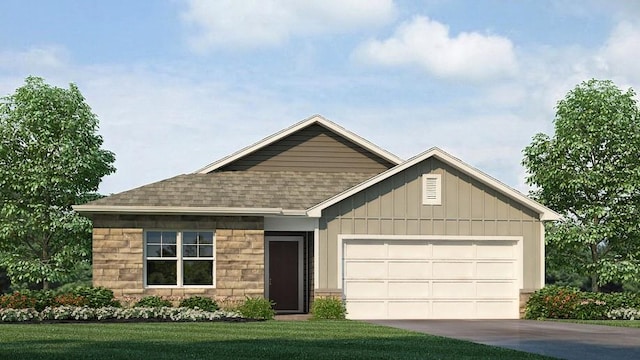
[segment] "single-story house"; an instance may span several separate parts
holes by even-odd
[[[557,213],[436,147],[405,161],[317,114],[189,174],[184,174],[74,207],[77,211],[93,220],[93,284],[112,289],[117,297],[155,295],[178,297],[197,295],[224,298],[265,297],[274,301],[279,313],[307,313],[314,298],[330,296],[344,298],[350,319],[518,318],[522,301],[532,292],[544,286],[544,221],[560,219]]]

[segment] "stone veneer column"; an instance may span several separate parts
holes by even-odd
[[[94,228],[93,233],[93,286],[102,286],[113,290],[116,296],[143,294],[143,229],[116,228]]]
[[[264,296],[264,230],[243,230],[217,229],[216,234],[216,248],[217,296],[221,296],[233,298],[243,298],[247,296]]]

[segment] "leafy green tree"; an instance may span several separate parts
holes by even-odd
[[[83,263],[90,261],[91,241],[91,222],[72,211],[71,205],[83,203],[94,198],[102,177],[116,171],[112,165],[115,159],[114,153],[100,148],[104,140],[97,134],[98,120],[75,85],[70,83],[69,89],[59,88],[46,84],[42,78],[28,77],[23,86],[17,89],[15,93],[0,100],[0,266],[5,267],[12,282],[37,284],[46,289],[53,282],[63,282],[69,279]]]
[[[591,276],[592,291],[598,291],[600,285],[609,282],[624,282],[634,278],[640,274],[640,218],[637,213],[640,208],[640,115],[633,89],[623,92],[611,81],[591,80],[579,84],[558,103],[554,122],[555,134],[551,138],[544,134],[537,134],[530,145],[524,149],[523,165],[528,169],[529,175],[527,182],[536,188],[535,195],[541,202],[564,215],[564,220],[547,226],[547,265],[557,270]]]

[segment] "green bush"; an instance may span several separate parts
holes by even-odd
[[[55,296],[52,306],[71,306],[80,307],[88,305],[88,301],[85,297],[68,293],[62,294]]]
[[[55,306],[55,299],[56,293],[50,290],[26,290],[21,293],[35,300],[35,304],[34,308],[38,311],[42,311],[44,308],[48,307]]]
[[[319,298],[314,300],[311,307],[312,319],[345,319],[346,315],[346,308],[343,300],[338,298],[332,297],[326,297],[324,298]]]
[[[243,317],[248,319],[263,320],[269,320],[273,319],[275,315],[275,311],[273,310],[273,306],[275,303],[267,299],[260,297],[246,297],[243,303],[239,306],[237,310]]]
[[[565,319],[598,320],[608,318],[608,313],[617,309],[631,308],[640,309],[640,294],[624,293],[602,293],[583,292],[577,289],[578,288],[550,285],[535,292],[528,301],[525,312],[525,318],[530,319],[550,318]]]
[[[119,301],[115,299],[114,295],[112,290],[101,287],[78,286],[73,288],[68,293],[72,295],[84,297],[87,301],[86,305],[92,308],[97,308],[110,306],[113,307],[120,307],[121,305]]]
[[[163,297],[157,296],[146,296],[138,300],[134,305],[134,307],[147,307],[151,308],[168,307],[172,307],[172,303],[168,300],[161,298]]]
[[[185,307],[193,309],[197,308],[201,310],[213,312],[219,309],[218,305],[215,300],[211,299],[212,298],[198,296],[194,296],[181,300],[179,307]]]
[[[576,288],[553,285],[549,285],[533,293],[527,303],[525,314],[525,318],[529,319],[548,318],[573,318],[574,313],[577,306],[580,302],[580,291]]]
[[[0,296],[0,308],[11,309],[20,309],[35,308],[36,304],[36,299],[33,297],[23,293],[17,292]]]

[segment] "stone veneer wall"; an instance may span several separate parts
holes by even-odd
[[[262,217],[185,216],[178,215],[93,215],[93,286],[102,286],[113,290],[116,297],[139,297],[149,295],[180,297],[196,295],[214,297],[227,300],[241,299],[247,296],[264,296],[264,221]],[[216,288],[144,288],[144,265],[143,250],[145,229],[188,230],[215,230],[215,260]]]
[[[526,309],[526,305],[528,301],[532,295],[536,290],[532,289],[522,289],[520,290],[519,303],[519,314],[521,319],[524,319]]]

